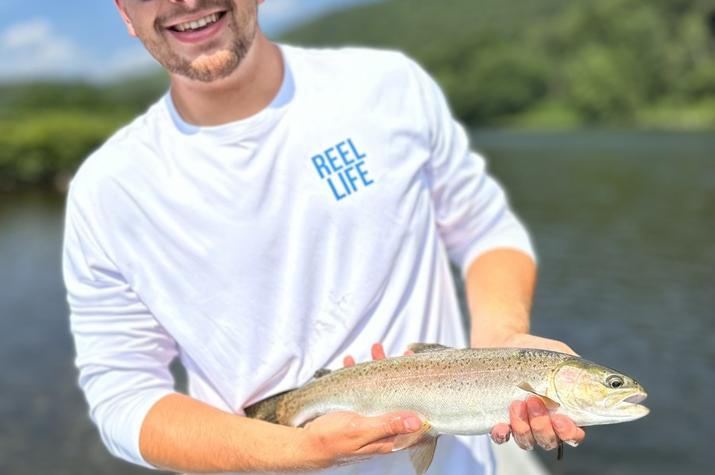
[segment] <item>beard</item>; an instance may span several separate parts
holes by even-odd
[[[178,8],[173,12],[158,18],[155,22],[154,32],[160,35],[143,35],[142,41],[149,52],[166,70],[173,74],[180,75],[189,79],[204,82],[210,82],[227,77],[238,68],[250,50],[257,32],[257,10],[255,2],[249,2],[245,10],[235,15],[235,4],[230,0],[207,0],[198,4],[196,8],[188,11]],[[171,48],[166,38],[167,33],[164,28],[160,26],[171,22],[173,18],[214,7],[218,7],[225,11],[223,20],[231,34],[231,42],[226,46],[220,47],[217,40],[205,46],[206,53],[201,53],[198,57],[191,59],[182,56]]]

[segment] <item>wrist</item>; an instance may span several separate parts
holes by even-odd
[[[297,459],[300,463],[302,469],[317,470],[327,468],[334,464],[327,448],[323,438],[311,431],[302,428],[298,430],[300,434],[296,437],[297,445],[296,451]]]

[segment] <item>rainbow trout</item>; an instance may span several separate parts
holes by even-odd
[[[509,421],[508,409],[511,402],[532,394],[541,398],[552,414],[564,414],[580,426],[617,423],[635,420],[648,414],[649,410],[639,403],[646,398],[646,392],[635,380],[617,371],[572,355],[537,349],[496,348],[492,349],[452,349],[438,344],[410,344],[413,355],[367,362],[333,371],[319,370],[315,378],[300,388],[276,395],[245,408],[247,416],[280,424],[299,427],[319,416],[333,411],[353,411],[365,416],[374,416],[397,410],[410,410],[420,415],[424,423],[421,431],[396,437],[395,450],[410,448],[410,456],[417,475],[422,475],[430,466],[436,446],[437,437],[443,434],[477,435],[489,433],[496,424]]]

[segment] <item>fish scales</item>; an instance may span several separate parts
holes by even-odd
[[[279,423],[298,426],[324,413],[339,410],[350,410],[365,415],[376,415],[395,410],[413,410],[427,420],[437,432],[450,434],[467,434],[486,431],[495,424],[508,419],[508,403],[514,399],[523,398],[524,392],[516,386],[524,381],[536,388],[546,389],[544,374],[549,372],[561,362],[571,357],[566,355],[514,349],[462,350],[453,349],[416,354],[408,357],[386,359],[339,370],[315,380],[300,390],[288,394],[277,405],[276,414]],[[468,415],[464,413],[465,402],[473,408]],[[509,362],[509,368],[505,368],[505,362]]]

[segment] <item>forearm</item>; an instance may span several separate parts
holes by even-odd
[[[471,346],[476,347],[502,346],[507,347],[538,348],[567,353],[573,353],[572,349],[562,342],[529,334],[531,306],[536,278],[536,265],[532,258],[521,252],[510,250],[496,250],[484,254],[472,263],[468,270],[465,284],[471,319]],[[498,443],[504,443],[512,432],[517,444],[523,449],[531,449],[537,444],[548,450],[555,448],[559,439],[574,444],[580,443],[585,437],[584,431],[563,415],[551,416],[538,398],[533,397],[530,401],[515,400],[509,407],[510,420],[495,426],[491,431],[492,439]]]
[[[256,471],[295,471],[319,468],[321,464],[311,444],[305,430],[277,425],[224,412],[199,401],[180,394],[171,394],[158,401],[147,414],[142,426],[140,438],[140,450],[145,460],[155,466],[173,471],[202,473],[211,472]]]
[[[530,324],[530,313],[536,278],[536,265],[531,257],[519,251],[506,249],[499,249],[483,254],[470,265],[466,276],[465,289],[468,302],[471,324],[470,343],[472,347],[501,346],[511,335],[529,333]]]

